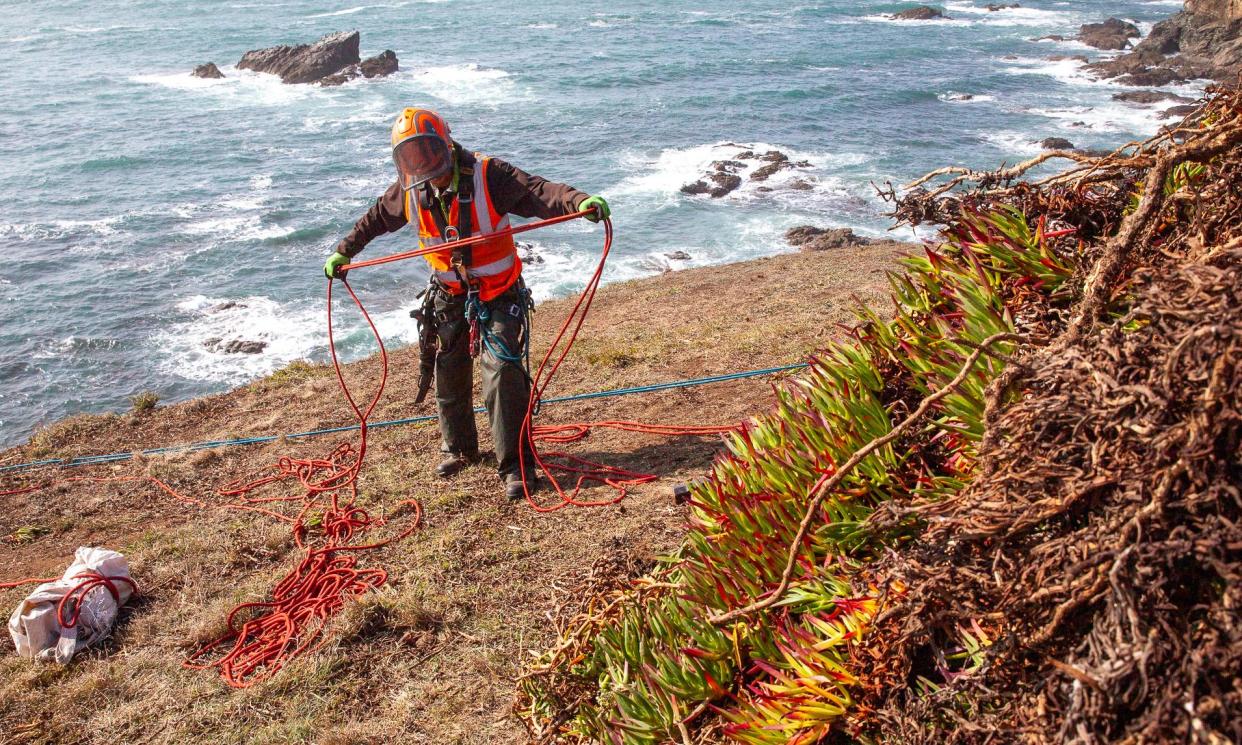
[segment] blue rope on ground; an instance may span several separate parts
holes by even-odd
[[[807,367],[807,362],[789,365],[641,386],[565,396],[543,400],[540,405],[636,394],[691,387],[797,370]],[[359,424],[296,433],[200,442],[191,444],[161,447],[141,451],[140,455],[156,455],[176,452],[195,451],[215,448],[267,443],[280,439],[298,439],[359,430]],[[100,455],[80,456],[70,459],[48,459],[0,467],[0,473],[31,469],[36,467],[53,465],[65,468],[125,461],[135,458],[135,453],[114,453]],[[367,429],[373,429],[435,421],[437,415],[425,415],[415,417],[370,423]],[[473,410],[477,413],[485,411],[484,407],[477,407]]]

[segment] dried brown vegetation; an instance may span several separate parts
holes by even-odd
[[[1059,331],[1050,344],[1027,348],[994,385],[976,473],[967,488],[941,501],[886,504],[870,520],[878,532],[910,530],[918,537],[900,545],[866,573],[871,580],[891,589],[874,633],[858,654],[870,670],[866,700],[855,721],[857,732],[880,742],[927,743],[968,742],[1242,742],[1242,628],[1237,587],[1242,574],[1242,401],[1242,102],[1237,92],[1220,91],[1200,115],[1204,126],[1187,126],[1037,185],[1005,183],[1017,173],[976,177],[980,187],[965,197],[921,192],[897,210],[910,220],[999,203],[1016,203],[1031,218],[1080,228],[1088,258],[1072,311],[1045,317]],[[948,661],[946,652],[966,647],[966,663]]]

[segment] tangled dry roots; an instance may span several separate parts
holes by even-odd
[[[871,695],[860,729],[880,743],[1041,742],[1242,743],[1242,623],[1239,612],[1242,571],[1242,405],[1242,250],[1237,146],[1215,165],[1215,182],[1228,187],[1192,222],[1154,227],[1131,257],[1128,314],[1082,334],[1071,342],[1025,360],[1021,399],[996,412],[971,486],[943,502],[900,506],[900,520],[914,517],[927,527],[918,540],[891,553],[872,574],[875,581],[905,590],[878,623],[865,657],[888,662],[868,684]],[[967,628],[981,629],[995,643],[965,672],[947,672],[943,652]],[[911,683],[918,675],[949,680],[932,693],[916,693]]]

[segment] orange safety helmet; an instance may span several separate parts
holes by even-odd
[[[425,182],[441,176],[452,168],[450,129],[446,121],[433,110],[418,108],[406,108],[399,114],[392,128],[391,139],[394,158],[402,188],[407,191]]]

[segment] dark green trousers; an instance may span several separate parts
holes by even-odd
[[[436,397],[443,452],[471,455],[478,452],[478,437],[473,410],[473,361],[469,353],[469,325],[465,316],[465,295],[456,297],[440,290],[435,299],[440,347],[435,370]],[[480,343],[480,359],[482,392],[490,422],[500,476],[519,472],[519,437],[530,394],[529,380],[518,365],[501,359],[485,345]],[[490,315],[487,326],[491,334],[515,354],[520,352],[524,339],[525,312],[520,280],[499,296],[486,303]]]

